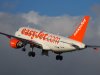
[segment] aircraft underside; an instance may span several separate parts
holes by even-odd
[[[61,60],[59,61],[63,60],[63,56],[60,54],[67,52],[77,51],[75,50],[77,49],[63,51],[59,50],[61,51],[51,50],[46,50],[42,49],[42,47],[30,45],[31,50],[32,51],[28,52],[28,56],[31,57],[35,57],[36,53],[35,52],[34,47],[40,48],[42,50],[41,55],[49,56],[49,53],[50,51],[56,54],[56,60]],[[26,51],[25,45],[22,49],[22,51]]]

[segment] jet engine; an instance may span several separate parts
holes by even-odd
[[[10,45],[11,47],[16,49],[20,48],[24,46],[23,42],[15,38],[12,38],[10,41]]]

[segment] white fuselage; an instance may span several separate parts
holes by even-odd
[[[25,27],[21,27],[15,34],[15,36],[29,40],[34,42],[35,41],[37,43],[41,44],[42,48],[45,50],[50,50],[56,52],[64,52],[76,50],[77,49],[73,46],[72,45],[78,46],[80,49],[84,49],[85,48],[85,44],[82,43],[71,39],[69,38],[64,37],[57,35],[56,35],[42,31],[40,31],[36,29]]]

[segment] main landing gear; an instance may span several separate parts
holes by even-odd
[[[28,54],[29,57],[35,57],[35,52],[33,52],[34,45],[32,45],[34,44],[30,45],[31,50],[32,49]],[[26,50],[25,46],[27,45],[24,45],[22,49],[23,52],[27,51]]]
[[[32,52],[31,50],[28,54],[29,57],[35,57],[35,52],[33,52],[33,48],[34,48],[31,44],[30,46],[32,50]]]
[[[35,52],[31,51],[27,54],[29,55],[27,56],[32,57],[30,56],[35,57]]]
[[[26,51],[26,47],[25,49],[26,46],[26,43],[24,43],[22,50],[24,52]]]
[[[63,60],[63,56],[61,56],[60,54],[56,56],[56,60],[58,60],[62,61]]]
[[[35,52],[33,52],[33,48],[34,47],[30,47],[32,48],[32,52],[31,50],[28,54],[29,57],[35,57]],[[25,46],[24,48],[23,46],[22,51],[25,52],[26,50]]]

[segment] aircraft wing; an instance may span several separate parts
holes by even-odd
[[[0,34],[4,35],[10,39],[12,38],[12,37],[22,41],[23,42],[27,43],[28,44],[34,44],[40,46],[42,45],[40,43],[33,40],[29,40],[15,36],[4,33],[0,32]]]
[[[95,50],[99,50],[100,48],[100,46],[92,45],[86,45],[86,48],[93,48]]]
[[[87,48],[100,48],[100,46],[90,45],[86,45]]]

